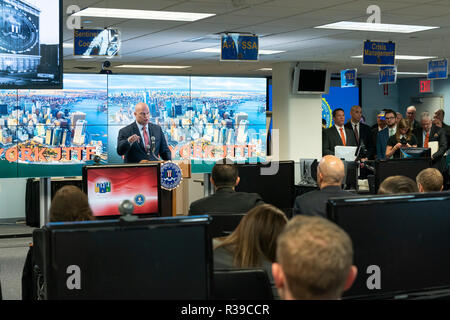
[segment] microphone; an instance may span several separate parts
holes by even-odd
[[[156,148],[155,137],[153,136],[151,136],[151,149],[154,156],[155,148]]]

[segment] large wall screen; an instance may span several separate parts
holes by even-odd
[[[93,164],[94,156],[99,156],[101,164],[112,164],[123,163],[123,159],[116,153],[118,130],[136,120],[133,114],[135,103],[144,102],[149,106],[152,121],[162,127],[172,152],[172,160],[187,160],[193,162],[193,172],[202,172],[205,163],[211,163],[225,156],[238,160],[266,158],[266,78],[202,77],[81,74],[64,74],[64,90],[0,90],[0,177],[80,176],[82,164]]]

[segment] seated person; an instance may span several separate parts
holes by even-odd
[[[87,195],[77,187],[72,185],[68,185],[59,189],[55,194],[52,200],[50,208],[50,222],[90,221],[95,219],[89,204],[88,201]],[[31,243],[24,266],[22,278],[22,300],[32,300],[37,299],[33,281],[33,266],[32,257],[33,247]]]
[[[342,182],[345,177],[345,167],[343,161],[333,155],[327,155],[322,158],[319,163],[317,169],[317,182],[320,190],[311,191],[297,197],[294,204],[293,213],[294,215],[301,214],[321,216],[326,218],[326,206],[329,198],[336,197],[352,196],[356,195],[341,189]]]
[[[401,154],[400,149],[403,148],[417,147],[417,139],[412,132],[410,125],[406,119],[401,119],[398,124],[396,133],[388,139],[386,150],[386,159],[395,158],[401,158]]]
[[[351,287],[357,275],[357,267],[353,265],[353,247],[351,239],[345,231],[332,222],[320,217],[296,216],[290,220],[277,240],[277,261],[272,266],[272,272],[280,297],[285,300],[306,299],[316,300],[321,299],[340,299],[343,292]]]
[[[264,203],[261,197],[257,193],[236,192],[234,187],[238,185],[240,179],[237,166],[231,161],[226,159],[217,162],[213,167],[210,180],[215,188],[215,193],[206,197],[195,201],[190,204],[189,215],[194,215],[216,213],[244,213],[256,206]]]
[[[438,192],[443,190],[443,176],[439,170],[434,168],[428,168],[423,170],[417,175],[416,180],[419,192],[423,193],[424,192]]]
[[[389,194],[410,193],[415,193],[419,191],[416,183],[411,178],[404,176],[396,175],[398,176],[392,176],[387,178],[381,183],[379,187],[378,194]]]
[[[277,208],[269,204],[264,204],[251,209],[242,219],[235,231],[228,236],[217,238],[213,240],[214,248],[214,268],[218,269],[225,268],[258,268],[265,269],[272,284],[273,280],[271,270],[271,265],[275,261],[276,253],[276,239],[283,229],[287,222],[287,218],[283,212]],[[274,296],[278,296],[276,290],[273,290]]]

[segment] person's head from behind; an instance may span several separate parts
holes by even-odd
[[[50,208],[50,222],[86,221],[94,220],[93,214],[88,202],[87,195],[77,187],[72,185],[68,185],[59,189],[55,194],[52,200]]]
[[[218,247],[223,246],[232,249],[234,256],[233,262],[236,267],[241,268],[261,267],[262,263],[261,257],[270,262],[274,262],[276,258],[276,240],[288,221],[286,216],[282,211],[270,204],[263,204],[255,207],[246,213],[235,230],[229,236],[222,238],[222,242]]]
[[[345,168],[344,163],[340,159],[336,157],[331,155],[327,155],[322,158],[319,163],[317,169],[317,181],[318,185],[321,189],[327,186],[340,186],[345,176]]]
[[[392,176],[387,178],[381,183],[379,187],[378,194],[390,194],[409,193],[413,193],[418,192],[418,188],[416,182],[410,178],[405,176],[398,175],[396,176]]]
[[[234,188],[239,183],[240,179],[238,173],[238,169],[236,165],[231,160],[227,159],[223,159],[216,162],[212,170],[210,179],[212,184],[217,188],[231,187]]]
[[[335,224],[321,217],[312,217],[301,215],[297,215],[289,221],[277,242],[277,261],[272,266],[272,272],[276,286],[281,297],[286,300],[295,299],[339,299],[344,291],[348,290],[356,279],[357,269],[353,264],[353,247],[352,242],[348,234]]]
[[[416,180],[419,193],[420,192],[437,192],[443,190],[443,177],[441,173],[438,169],[432,168],[428,168],[423,170],[417,175]]]

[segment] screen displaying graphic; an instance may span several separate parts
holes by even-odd
[[[239,161],[250,158],[265,158],[267,141],[266,119],[267,79],[262,78],[202,77],[126,75],[86,74],[64,74],[64,90],[0,90],[0,177],[30,177],[79,176],[83,165],[92,164],[95,159],[102,164],[121,164],[125,161],[117,153],[118,130],[135,121],[134,108],[138,102],[144,102],[149,106],[150,122],[160,125],[171,150],[173,160],[184,160],[193,161],[192,172],[205,172],[211,169],[203,166],[205,161],[210,163],[227,156]]]
[[[5,172],[8,177],[48,176],[69,175],[75,176],[80,175],[82,165],[93,161],[94,156],[99,156],[101,163],[107,163],[107,80],[106,75],[85,75],[69,74],[64,78],[64,90],[14,90],[0,91],[0,167],[3,177]]]
[[[0,0],[0,88],[4,89],[13,88],[54,88],[62,88],[62,47],[60,43],[61,36],[60,32],[61,28],[60,0]]]
[[[150,122],[160,125],[164,132],[172,153],[172,160],[215,161],[226,156],[238,159],[244,159],[250,157],[266,157],[266,78],[191,77],[155,76],[143,76],[109,75],[108,82],[108,133],[109,163],[123,163],[122,158],[116,154],[117,136],[120,129],[134,121],[134,106],[139,102],[145,102],[149,107],[151,117]]]
[[[158,173],[157,166],[138,166],[136,167],[121,167],[113,168],[109,167],[103,168],[90,168],[86,170],[87,182],[87,193],[90,205],[93,212],[94,216],[99,216],[120,215],[118,208],[121,202],[128,199],[134,203],[134,214],[154,214],[158,213],[158,182],[159,178]]]
[[[328,128],[335,124],[332,121],[332,111],[338,108],[342,108],[345,113],[345,122],[349,121],[351,117],[350,112],[352,106],[356,105],[360,105],[359,98],[359,87],[350,87],[346,88],[336,87],[330,87],[329,94],[322,94],[322,118],[326,120],[327,123],[326,126]]]

